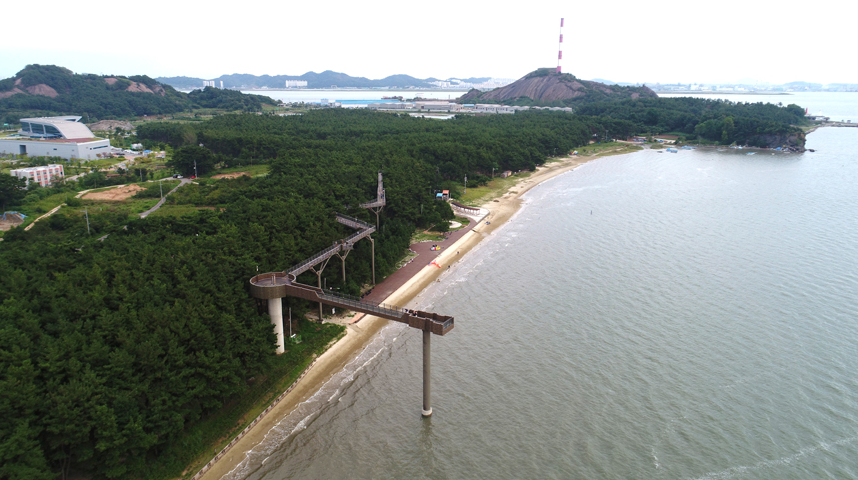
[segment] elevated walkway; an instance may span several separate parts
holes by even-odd
[[[386,201],[383,197],[370,202],[362,203],[358,206],[361,208],[371,208],[382,207],[386,205]]]
[[[255,298],[268,300],[287,296],[291,296],[363,313],[407,324],[411,327],[438,335],[444,335],[454,328],[454,318],[429,312],[404,309],[398,306],[366,301],[355,297],[339,294],[296,282],[295,276],[287,272],[271,272],[254,276],[250,281],[250,294]]]
[[[297,276],[309,270],[314,266],[323,262],[345,250],[351,250],[356,242],[370,235],[375,232],[376,227],[369,224],[358,219],[341,214],[336,213],[337,222],[358,230],[357,232],[344,239],[338,241],[331,247],[326,248],[287,270],[286,273]]]

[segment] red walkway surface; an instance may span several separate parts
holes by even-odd
[[[382,302],[389,296],[435,259],[439,255],[444,252],[469,231],[476,226],[477,221],[470,219],[468,226],[452,232],[446,240],[440,241],[422,242],[413,244],[409,247],[418,254],[411,262],[405,265],[382,281],[372,289],[371,293],[363,298],[377,302]],[[443,249],[436,251],[430,251],[431,245],[439,245]]]

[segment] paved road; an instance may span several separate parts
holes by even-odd
[[[166,194],[155,206],[148,210],[140,214],[140,218],[145,218],[152,213],[161,207],[164,203],[169,195],[176,191],[179,188],[191,182],[191,180],[184,178],[180,180],[180,184],[175,187]]]

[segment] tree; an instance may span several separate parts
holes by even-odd
[[[203,147],[192,145],[177,148],[172,159],[168,161],[166,165],[181,174],[186,176],[195,175],[201,175],[211,171],[214,167],[215,161],[214,156],[211,151]]]
[[[2,202],[2,210],[5,211],[7,202],[14,202],[24,197],[26,193],[26,181],[23,179],[9,175],[0,175],[0,202]]]

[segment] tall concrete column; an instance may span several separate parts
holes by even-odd
[[[277,339],[277,345],[276,354],[282,354],[285,350],[284,328],[282,310],[282,298],[272,298],[268,300],[268,308],[271,321],[275,328],[275,332]]]
[[[430,382],[431,364],[430,346],[431,334],[428,330],[423,330],[423,403],[422,414],[424,417],[428,417],[432,415],[431,400],[431,386]]]
[[[319,324],[323,323],[323,306],[322,302],[319,302]],[[320,270],[317,275],[318,279],[318,288],[322,290],[321,270]]]
[[[374,238],[373,240],[370,236],[366,237],[371,241],[372,249],[372,277],[373,285],[377,284],[376,283],[375,272],[374,249]]]

